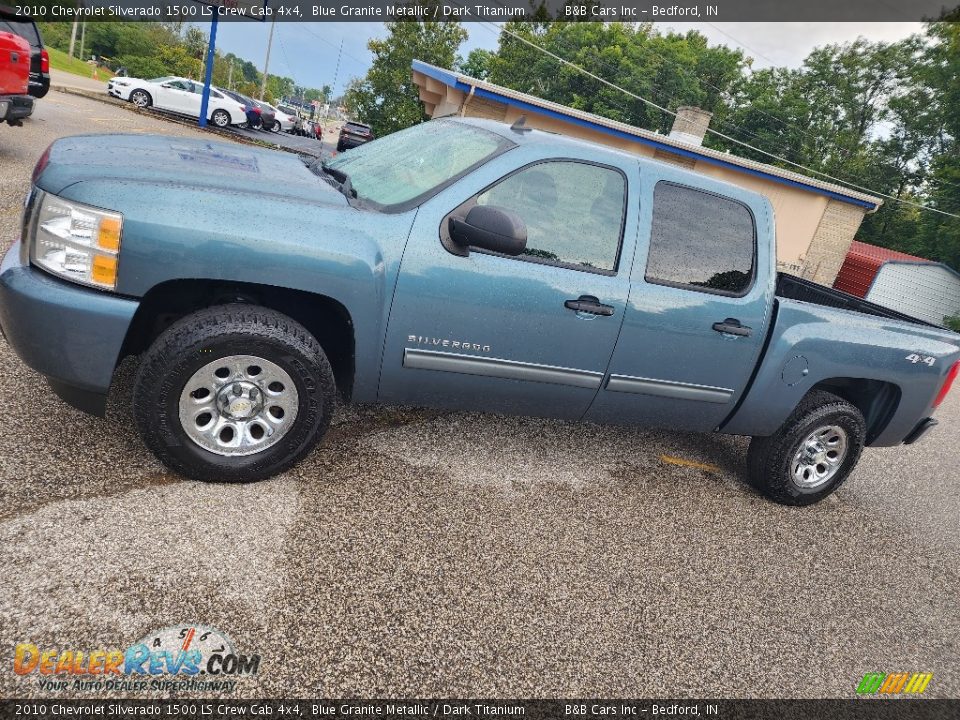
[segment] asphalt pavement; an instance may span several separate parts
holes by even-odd
[[[960,388],[939,411],[940,427],[917,445],[868,451],[842,491],[809,509],[777,506],[756,495],[744,484],[746,439],[399,408],[342,407],[326,440],[298,467],[270,481],[242,486],[200,484],[171,475],[148,453],[133,429],[129,392],[136,361],[120,366],[105,420],[70,409],[0,341],[2,420],[0,474],[0,696],[64,696],[10,670],[16,643],[83,650],[128,646],[155,629],[182,623],[201,623],[229,634],[238,650],[262,656],[258,675],[241,680],[226,696],[733,697],[851,697],[864,672],[932,671],[928,697],[960,697],[960,492]],[[24,127],[0,129],[0,247],[13,241],[32,166],[51,140],[68,134],[117,130],[204,137],[200,131],[76,96],[51,92]]]

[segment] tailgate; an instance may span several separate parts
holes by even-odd
[[[19,36],[11,33],[0,31],[0,95],[20,95],[28,93],[28,88],[31,58],[31,49],[29,43]]]

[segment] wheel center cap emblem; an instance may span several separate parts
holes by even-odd
[[[262,393],[256,385],[247,381],[229,382],[219,391],[217,401],[221,413],[230,419],[239,420],[247,420],[257,415],[262,409]]]
[[[230,414],[234,416],[243,416],[248,414],[252,407],[252,403],[248,400],[242,399],[238,399],[230,403],[229,410]]]

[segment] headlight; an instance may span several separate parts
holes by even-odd
[[[66,200],[44,192],[39,202],[30,259],[38,266],[58,276],[75,282],[100,288],[113,290],[116,286],[118,258],[122,231],[122,215]]]

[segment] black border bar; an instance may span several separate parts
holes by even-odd
[[[438,699],[403,700],[297,699],[242,700],[230,699],[128,700],[0,700],[0,715],[4,718],[46,718],[50,717],[93,718],[147,717],[160,718],[269,718],[274,719],[347,718],[510,718],[572,720],[599,718],[697,718],[773,720],[944,720],[960,716],[960,700],[925,700],[917,698],[864,698],[845,700],[714,700],[692,699],[631,700],[615,699],[520,700]]]
[[[78,16],[88,21],[134,20],[203,22],[212,20],[215,13],[221,21],[275,20],[282,22],[359,22],[408,20],[483,22],[563,20],[574,21],[677,22],[834,22],[960,20],[960,3],[956,0],[746,0],[663,0],[656,2],[641,0],[85,0],[84,4],[69,0],[32,0],[21,2],[0,0],[0,4],[38,22],[72,20]]]

